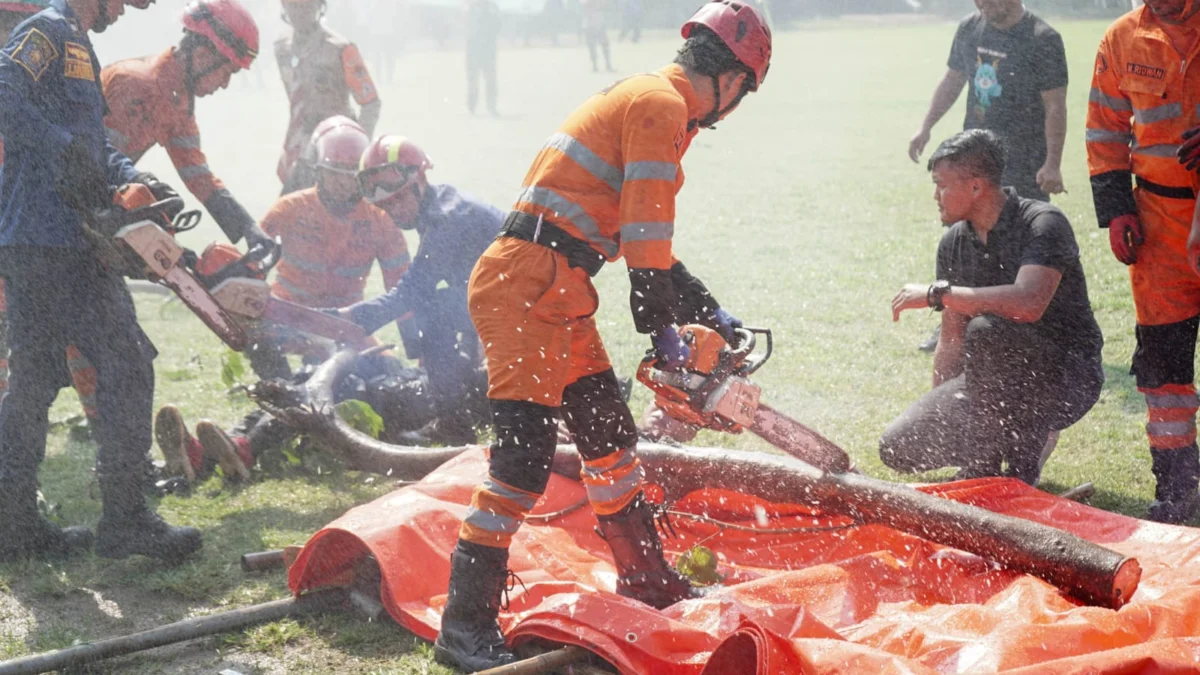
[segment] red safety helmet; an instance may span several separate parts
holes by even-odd
[[[315,153],[314,165],[319,168],[350,175],[355,175],[362,155],[370,143],[370,139],[365,130],[355,121],[345,116],[334,116],[323,121],[315,128],[311,141]]]
[[[411,183],[414,178],[424,179],[426,170],[434,167],[426,152],[405,137],[384,135],[378,138],[368,147],[361,157],[358,176],[359,190],[364,199],[371,203],[378,203],[393,197]]]
[[[772,38],[770,29],[759,13],[752,5],[736,0],[714,0],[702,6],[682,27],[681,34],[686,40],[695,26],[703,26],[710,30],[728,46],[740,63],[750,70],[755,80],[749,84],[749,91],[756,91],[765,79],[770,64]]]
[[[236,0],[194,0],[185,8],[182,18],[184,30],[205,37],[220,54],[242,69],[248,69],[258,53],[259,45],[259,31],[251,14]]]

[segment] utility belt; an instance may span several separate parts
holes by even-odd
[[[1154,195],[1166,198],[1177,199],[1196,199],[1196,195],[1191,187],[1173,187],[1161,185],[1148,180],[1140,176],[1136,176],[1136,180],[1138,188]]]
[[[595,277],[606,261],[604,257],[587,243],[541,217],[514,210],[507,217],[497,237],[512,237],[540,245],[566,257],[570,267],[582,268],[591,277]]]

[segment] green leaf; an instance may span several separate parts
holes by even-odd
[[[374,438],[378,438],[383,431],[384,425],[382,417],[366,402],[355,399],[348,399],[336,404],[335,409],[339,417],[353,428]]]
[[[236,384],[240,384],[245,371],[243,359],[241,354],[232,350],[226,350],[221,359],[221,375],[223,384],[228,388],[233,388]]]
[[[717,573],[717,558],[711,549],[704,546],[697,545],[680,556],[676,563],[677,570],[695,586],[710,586],[720,583],[724,580],[724,576]]]

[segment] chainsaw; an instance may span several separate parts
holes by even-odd
[[[86,216],[84,231],[103,264],[113,272],[131,278],[148,280],[171,289],[191,311],[231,348],[241,351],[248,346],[248,338],[243,329],[208,292],[189,269],[188,261],[194,256],[175,241],[174,234],[194,228],[201,218],[200,211],[183,212],[184,201],[180,196],[157,201],[147,186],[139,184],[129,184],[115,189],[111,206]]]
[[[782,451],[825,471],[843,473],[852,470],[852,463],[845,451],[815,431],[775,410],[760,400],[761,388],[748,379],[766,363],[773,351],[773,338],[770,329],[752,328],[736,328],[734,344],[730,344],[712,329],[697,324],[680,327],[679,335],[689,347],[688,360],[680,372],[668,372],[656,368],[657,358],[653,350],[649,351],[638,367],[637,379],[654,392],[656,404],[667,416],[698,427],[737,434],[747,429]],[[765,339],[765,351],[756,352],[759,336]]]
[[[243,319],[264,320],[283,328],[341,343],[363,343],[367,338],[365,331],[357,324],[317,310],[273,296],[265,277],[279,260],[281,247],[251,247],[245,255],[220,266],[209,274],[197,274],[198,279],[225,310]],[[202,254],[199,267],[205,266],[206,258],[215,247],[211,247]],[[295,340],[304,341],[303,336],[293,336]]]

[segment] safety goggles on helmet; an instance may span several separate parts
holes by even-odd
[[[394,196],[412,183],[413,179],[421,173],[421,167],[396,164],[389,164],[363,170],[358,173],[357,181],[360,193],[365,200],[371,203],[378,203]]]

